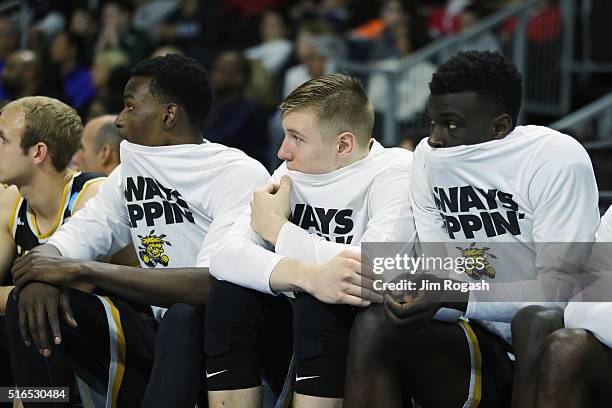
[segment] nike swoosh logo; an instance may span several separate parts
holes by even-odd
[[[315,378],[319,378],[321,376],[314,376],[298,377],[296,375],[296,382],[299,381],[309,379]]]
[[[229,369],[225,369],[227,370],[218,371],[218,372],[211,373],[209,374],[206,370],[206,377],[207,379],[222,373],[229,371]]]

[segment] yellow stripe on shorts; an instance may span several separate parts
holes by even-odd
[[[463,408],[473,408],[478,407],[482,396],[482,358],[478,340],[469,323],[464,320],[459,320],[458,323],[465,333],[470,353],[471,363],[470,386],[467,401],[464,403]]]

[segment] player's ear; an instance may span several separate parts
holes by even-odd
[[[337,150],[338,155],[343,156],[349,154],[354,151],[357,147],[357,141],[355,135],[350,132],[343,132],[338,136],[337,140],[338,152]]]
[[[48,150],[48,146],[42,142],[38,142],[29,148],[28,153],[32,160],[34,164],[39,164],[43,162],[49,153]]]
[[[106,144],[105,144],[101,146],[99,151],[99,155],[103,164],[108,164],[111,158],[112,154],[112,149],[110,145]]]
[[[503,113],[505,114],[500,115],[493,120],[493,139],[502,139],[511,131],[513,124],[512,118],[509,114]]]
[[[176,124],[177,117],[178,111],[178,106],[175,104],[171,103],[166,106],[165,112],[164,110],[163,122],[164,128],[169,129],[173,128]]]

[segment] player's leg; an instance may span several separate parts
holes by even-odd
[[[547,337],[543,347],[543,352],[538,373],[539,380],[535,405],[541,408],[553,407],[557,408],[564,407],[578,408],[583,407],[612,407],[612,350],[599,341],[588,331],[581,329],[559,329]]]
[[[563,327],[563,311],[537,306],[529,306],[520,310],[512,320],[512,326],[513,348],[516,359],[513,389],[513,407],[528,408],[534,406],[537,387],[537,376],[533,376],[537,371],[545,339],[552,332]]]
[[[287,307],[286,299],[269,295],[223,281],[218,283],[211,289],[206,308],[205,346],[206,356],[206,371],[209,406],[254,407],[261,406],[262,398],[261,382],[264,365],[262,361],[263,349],[262,344],[264,330],[276,330],[266,324],[266,312],[269,308],[268,303],[281,302],[280,308]]]
[[[15,383],[13,378],[12,371],[8,349],[8,340],[6,332],[4,325],[4,316],[0,316],[0,387],[14,387]],[[5,402],[0,402],[0,408],[11,408],[13,403]]]
[[[357,314],[350,333],[345,386],[345,406],[356,407],[378,406],[383,407],[403,407],[401,367],[399,356],[403,347],[401,336],[396,326],[385,317],[383,306],[376,304],[368,307]]]
[[[464,322],[452,323],[433,321],[423,328],[410,330],[395,326],[386,319],[381,305],[367,308],[356,320],[351,335],[351,347],[348,361],[345,405],[353,407],[404,407],[412,399],[427,407],[471,406],[490,407],[501,407],[510,400],[512,377],[512,366],[501,340],[477,325]]]
[[[204,308],[185,304],[176,304],[168,309],[160,323],[155,342],[155,349],[153,366],[141,407],[193,407],[198,399],[201,389],[204,385]]]
[[[296,359],[295,370],[295,406],[299,408],[310,407],[341,407],[344,395],[344,384],[349,334],[355,314],[354,308],[346,305],[334,305],[326,304],[307,294],[301,293],[296,296],[294,304],[294,351]]]
[[[18,385],[41,386],[59,386],[72,388],[75,373],[79,379],[79,389],[81,397],[84,401],[111,400],[120,406],[139,406],[147,383],[152,363],[153,349],[153,341],[157,325],[153,318],[134,311],[123,301],[106,297],[100,297],[75,290],[66,289],[78,328],[71,328],[61,320],[62,344],[51,346],[51,357],[45,360],[33,346],[26,347],[21,338],[19,328],[19,312],[17,302],[11,298],[7,305],[6,324],[9,340],[9,350],[14,369],[15,380]]]

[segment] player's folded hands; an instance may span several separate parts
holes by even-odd
[[[364,307],[374,303],[381,303],[383,299],[382,295],[374,289],[374,282],[375,276],[371,269],[363,262],[360,253],[345,250],[329,261],[315,266],[314,274],[310,274],[309,293],[324,303],[345,304]]]
[[[423,326],[428,323],[442,306],[441,301],[442,292],[433,290],[421,289],[428,283],[437,283],[442,280],[434,275],[420,273],[418,274],[404,274],[400,275],[391,282],[395,283],[404,282],[411,282],[410,287],[414,289],[396,290],[387,290],[384,294],[384,298],[385,312],[388,318],[396,324],[409,328],[418,328]]]
[[[81,268],[78,265],[78,261],[56,255],[40,252],[34,249],[26,255],[16,260],[11,270],[11,273],[16,286],[14,294],[17,297],[23,288],[31,282],[38,281],[56,285],[65,286],[70,285],[78,279],[78,274]]]

